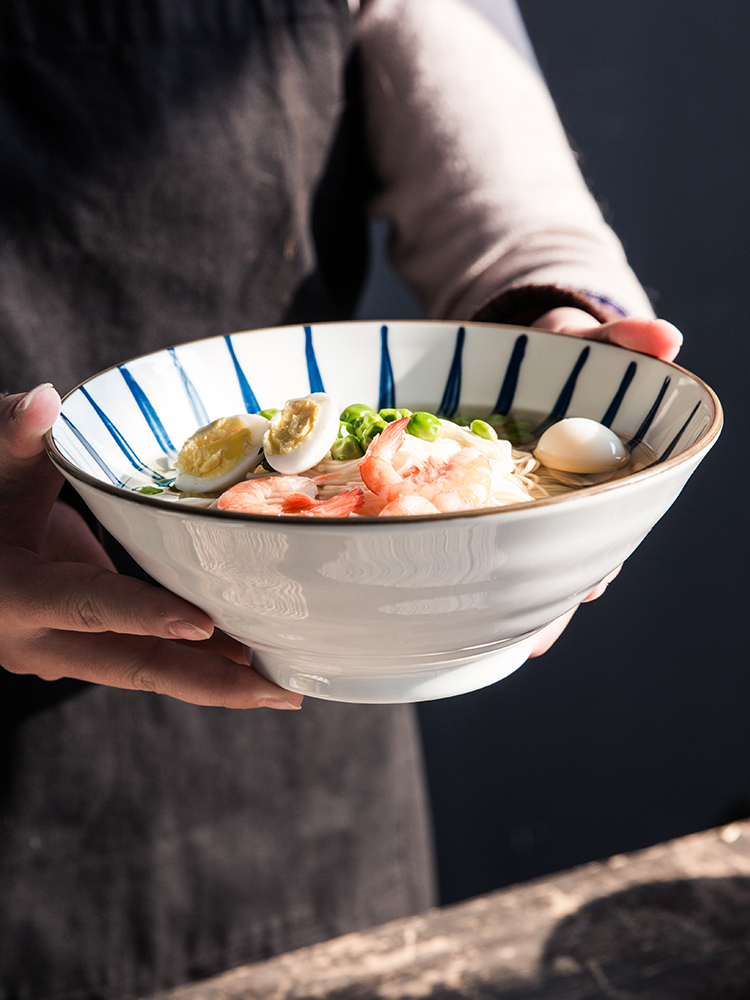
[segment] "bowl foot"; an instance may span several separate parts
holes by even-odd
[[[435,700],[471,692],[499,681],[520,667],[527,659],[531,650],[532,638],[526,637],[510,645],[476,657],[443,662],[411,672],[367,674],[325,675],[293,665],[283,654],[247,648],[254,668],[285,689],[326,700],[354,703],[384,704],[405,703]]]

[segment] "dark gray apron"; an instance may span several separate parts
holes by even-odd
[[[49,379],[63,392],[103,367],[166,344],[263,325],[349,316],[365,269],[363,206],[369,190],[354,72],[350,16],[343,0],[0,0],[0,388],[17,392]],[[0,673],[0,996],[5,1000],[82,1000],[136,996],[422,909],[432,901],[429,847],[415,721],[409,708],[338,705],[308,700],[300,713],[197,708],[153,695]]]

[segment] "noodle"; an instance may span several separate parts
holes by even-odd
[[[484,454],[492,466],[492,506],[502,506],[530,501],[548,493],[537,483],[533,475],[540,464],[530,453],[514,450],[506,440],[490,440],[479,438],[466,429],[446,420],[441,420],[443,433],[435,442],[429,442],[407,435],[394,463],[402,475],[410,468],[421,467],[430,457],[441,463],[465,447],[475,448]],[[365,489],[359,470],[360,459],[341,461],[327,458],[304,474],[314,477],[327,477],[318,486],[318,498],[325,500],[345,490],[357,487]]]

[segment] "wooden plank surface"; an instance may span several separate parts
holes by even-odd
[[[158,994],[149,1000],[464,1000],[630,1000],[739,1000],[750,997],[750,822],[742,822],[512,887],[458,905],[430,911],[234,970],[218,977]]]

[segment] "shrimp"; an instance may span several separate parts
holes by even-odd
[[[299,514],[303,516],[314,517],[324,516],[331,517],[346,517],[356,512],[365,502],[365,493],[359,486],[335,495],[326,500],[319,501],[303,493],[293,493],[282,502],[282,512],[286,514]]]
[[[405,430],[409,417],[391,422],[371,443],[364,457],[360,460],[359,469],[362,480],[366,487],[386,502],[380,514],[406,513],[402,502],[389,510],[389,505],[404,498],[408,494],[415,494],[429,501],[438,513],[483,507],[491,495],[492,471],[489,460],[476,448],[464,448],[444,461],[429,458],[418,468],[403,475],[394,468],[394,459],[405,438]],[[421,513],[434,512],[422,509]]]
[[[439,508],[427,498],[415,493],[404,493],[383,506],[379,512],[379,516],[396,516],[430,514],[440,513]]]
[[[257,478],[241,482],[220,496],[217,502],[218,509],[248,513],[277,515],[286,514],[299,514],[311,516],[345,517],[355,511],[365,503],[364,491],[358,487],[333,496],[327,500],[321,501],[316,499],[318,483],[328,478],[324,476],[313,478],[291,475],[280,475]]]
[[[281,515],[284,511],[282,506],[291,495],[303,494],[310,498],[314,498],[317,491],[316,481],[307,477],[291,475],[278,475],[251,479],[240,482],[222,494],[217,501],[217,507],[222,510],[247,513]]]

